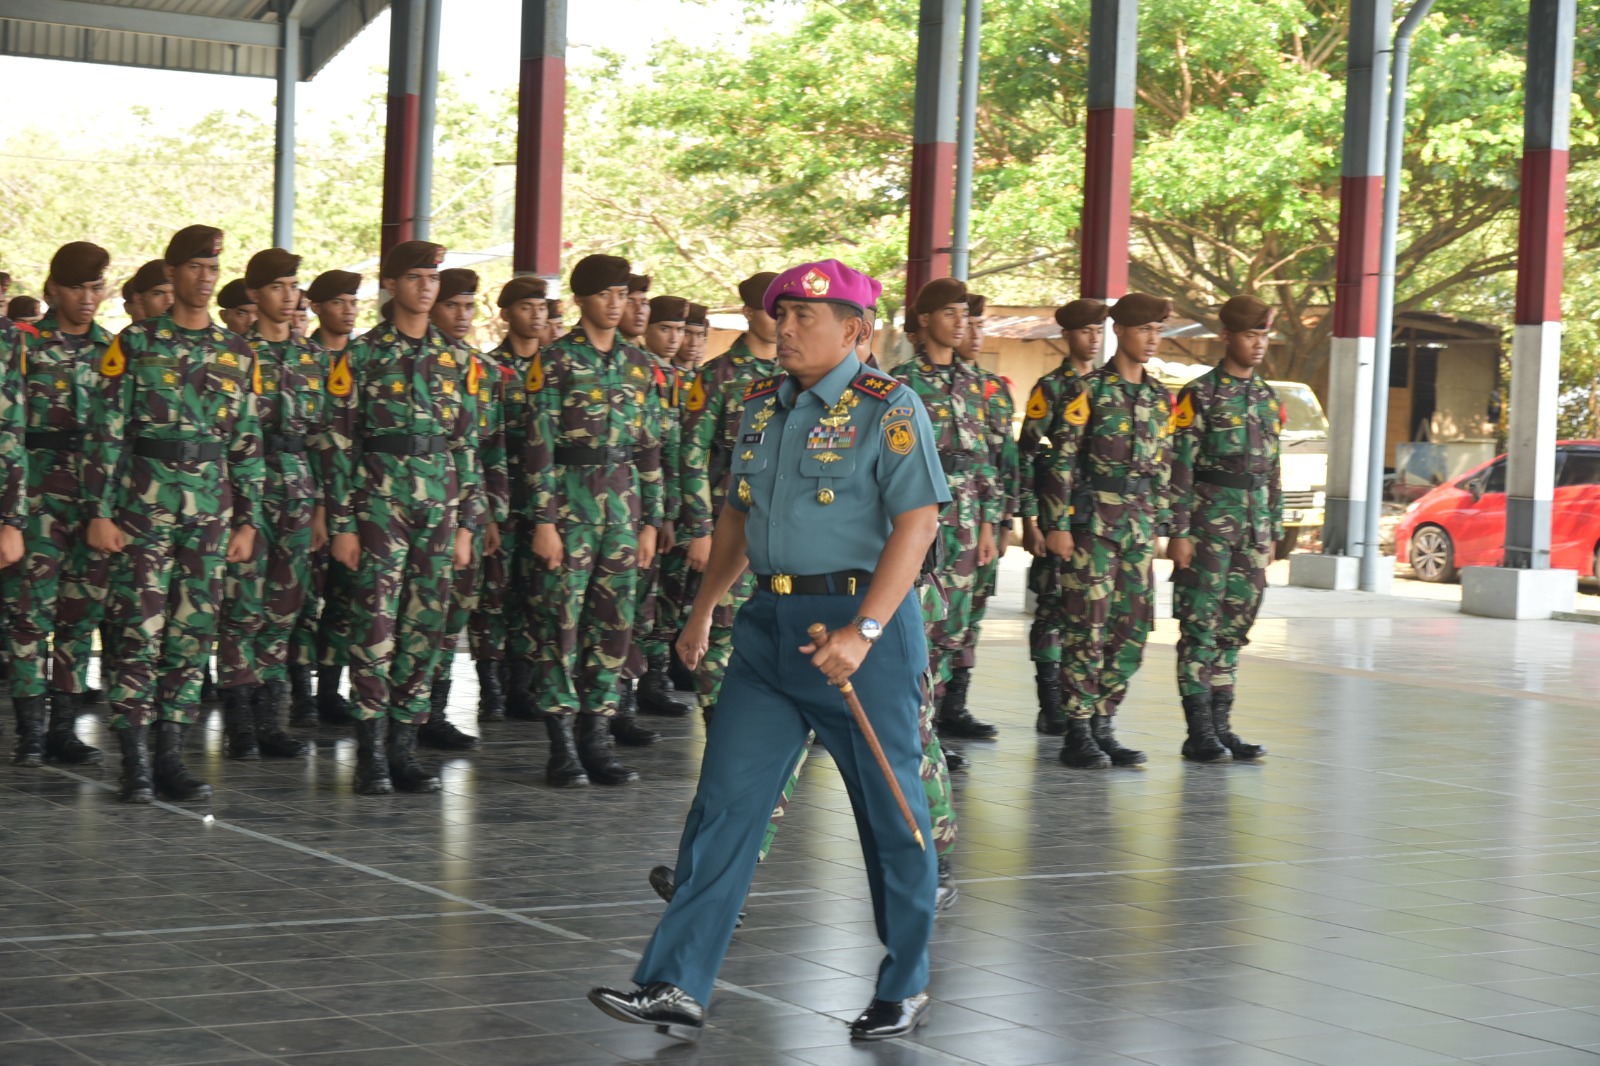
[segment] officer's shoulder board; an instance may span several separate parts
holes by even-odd
[[[887,401],[888,397],[903,384],[899,379],[873,371],[867,370],[858,375],[851,383],[851,387],[868,396],[881,401]]]
[[[784,378],[784,374],[758,380],[750,384],[744,392],[744,400],[749,401],[777,392]]]

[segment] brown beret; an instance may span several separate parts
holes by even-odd
[[[318,275],[306,290],[306,298],[313,303],[321,303],[343,295],[357,296],[361,282],[361,274],[355,272],[339,270],[331,270]]]
[[[498,297],[497,306],[504,308],[524,299],[535,299],[546,300],[548,292],[548,285],[544,279],[532,276],[515,277],[503,287]]]
[[[941,278],[929,282],[920,290],[914,303],[914,309],[917,314],[933,313],[951,304],[960,303],[965,305],[968,293],[965,282],[954,278]]]
[[[709,310],[706,305],[695,303],[689,303],[685,321],[687,325],[709,326],[708,318]]]
[[[968,293],[967,301],[969,318],[983,318],[986,313],[986,295]]]
[[[562,317],[563,313],[563,307],[560,299],[550,298],[546,300],[547,310],[547,316],[553,319]]]
[[[152,260],[140,267],[123,289],[124,298],[134,295],[140,295],[156,287],[170,282],[168,267],[164,260]]]
[[[765,295],[772,283],[778,276],[776,272],[764,271],[751,276],[739,284],[738,289],[744,307],[759,309],[763,308]]]
[[[196,258],[215,258],[221,255],[223,244],[223,230],[203,225],[192,225],[181,230],[172,237],[165,251],[164,260],[168,265],[177,266]]]
[[[628,290],[630,294],[648,292],[651,286],[651,276],[634,274],[630,273],[628,279]]]
[[[39,303],[35,297],[25,295],[13,296],[9,301],[6,312],[7,317],[16,320],[31,318],[39,314]]]
[[[1275,315],[1275,309],[1254,295],[1242,294],[1233,297],[1223,305],[1218,314],[1224,329],[1233,332],[1270,329]]]
[[[1164,321],[1172,314],[1172,304],[1170,300],[1145,293],[1130,293],[1117,301],[1110,309],[1109,316],[1115,322],[1126,327],[1135,327]]]
[[[451,268],[440,271],[440,287],[436,302],[440,303],[460,295],[476,295],[479,283],[478,274],[474,271],[462,268]]]
[[[261,288],[280,278],[296,276],[302,258],[281,248],[272,248],[254,254],[248,262],[244,277],[246,286],[250,288]]]
[[[1080,299],[1071,302],[1057,309],[1054,315],[1055,321],[1062,330],[1069,331],[1103,323],[1107,317],[1108,307],[1104,302],[1094,299]]]
[[[253,303],[247,291],[244,278],[239,278],[226,283],[217,293],[217,305],[223,309],[233,309]]]
[[[397,278],[411,270],[420,268],[431,269],[437,268],[445,256],[445,247],[431,242],[414,240],[398,244],[383,256],[380,266],[380,279]]]
[[[654,324],[662,322],[686,322],[690,304],[685,298],[667,295],[656,296],[650,300],[650,310],[649,323]]]
[[[582,297],[595,295],[609,288],[620,286],[631,286],[634,275],[630,273],[628,261],[621,257],[599,254],[585,256],[574,266],[570,278],[570,286],[574,295]]]
[[[52,258],[48,277],[58,285],[67,286],[83,285],[103,278],[110,259],[109,252],[97,245],[82,241],[75,241],[62,246]]]

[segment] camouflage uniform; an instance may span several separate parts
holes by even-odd
[[[150,720],[191,724],[200,702],[201,674],[210,657],[217,624],[225,555],[230,531],[257,526],[265,473],[257,406],[260,381],[252,354],[241,338],[211,323],[197,331],[178,327],[169,313],[125,328],[103,356],[83,475],[84,497],[93,517],[114,520],[126,536],[126,549],[112,558],[106,613],[114,644],[108,651],[111,724],[117,730],[141,726]]]
[[[1191,538],[1195,550],[1192,566],[1174,571],[1174,614],[1179,622],[1178,673],[1180,695],[1187,697],[1234,689],[1239,649],[1244,646],[1260,605],[1274,543],[1283,536],[1279,447],[1284,414],[1272,387],[1257,376],[1237,379],[1219,367],[1186,386],[1173,410],[1172,536]]]
[[[486,509],[485,518],[504,528],[509,506],[509,486],[504,417],[506,392],[503,368],[493,357],[481,355],[460,341],[454,346],[461,361],[478,360],[481,366],[476,397],[476,441]],[[504,599],[505,577],[503,553],[489,558],[483,554],[484,527],[473,529],[473,564],[454,572],[437,677],[448,680],[460,634],[476,619],[473,631],[481,634],[489,629],[488,617],[498,614]],[[470,643],[473,659],[498,659],[501,653],[480,639]]]
[[[1071,381],[1065,391],[1061,433],[1037,496],[1042,531],[1072,530],[1074,551],[1062,575],[1066,614],[1077,623],[1067,633],[1063,656],[1070,717],[1113,716],[1141,662],[1144,644],[1154,620],[1151,566],[1157,529],[1168,522],[1168,423],[1171,405],[1166,391],[1148,372],[1140,383],[1126,383],[1110,364]]]
[[[650,566],[639,574],[633,643],[622,675],[634,681],[644,675],[647,659],[667,657],[679,620],[678,612],[662,604],[662,572],[667,554],[674,546],[662,541]],[[646,353],[653,377],[652,395],[661,443],[663,518],[676,524],[682,510],[682,427],[679,411],[680,392],[676,368],[670,362]]]
[[[331,575],[337,570],[343,578],[347,573],[342,566],[332,562],[327,546],[311,556],[310,578],[291,640],[289,663],[302,667],[343,665],[347,662],[348,627],[340,623],[347,621],[346,598],[337,590],[347,590],[348,580],[334,580]],[[327,350],[312,336],[299,341],[314,359],[314,365],[308,367],[308,389],[323,392],[324,418],[326,424],[326,382],[339,353]],[[325,467],[317,472],[325,495],[331,469]],[[320,461],[325,464],[329,461],[326,451],[327,441],[325,436],[318,442]]]
[[[501,528],[502,545],[499,565],[505,569],[505,587],[499,612],[473,616],[471,638],[475,650],[499,649],[512,662],[515,683],[508,693],[509,708],[524,699],[530,678],[522,675],[539,654],[535,634],[549,612],[542,608],[542,570],[532,550],[532,529],[527,519],[531,481],[525,467],[531,414],[527,380],[538,354],[526,358],[516,355],[508,339],[490,353],[504,368],[505,382],[503,418],[508,489],[507,517]]]
[[[1011,528],[1012,520],[1018,511],[1020,468],[1018,448],[1013,432],[1014,407],[1007,382],[999,376],[973,363],[982,380],[988,415],[988,423],[996,470],[996,487],[1000,503],[1000,515],[996,528],[997,555],[991,562],[979,568],[970,619],[961,652],[956,661],[956,668],[970,670],[976,663],[976,649],[989,600],[996,590],[1000,557],[998,550],[1001,533]]]
[[[1042,475],[1046,476],[1067,429],[1065,421],[1065,397],[1071,383],[1077,376],[1070,359],[1063,359],[1060,365],[1040,378],[1029,398],[1017,446],[1022,475],[1020,479],[1019,512],[1023,518],[1040,518],[1035,487]],[[1035,594],[1035,612],[1029,635],[1030,657],[1036,663],[1061,665],[1063,634],[1070,620],[1066,610],[1061,570],[1064,564],[1052,557],[1033,559],[1028,574],[1029,587]]]
[[[100,384],[100,365],[113,337],[96,322],[82,336],[62,332],[54,312],[37,322],[37,337],[26,335],[23,383],[27,440],[27,496],[31,500],[25,533],[26,552],[22,564],[4,571],[4,596],[9,605],[12,697],[38,697],[47,693],[82,694],[94,635],[103,617],[110,558],[89,549],[84,534],[90,513],[82,493],[85,435],[89,425],[91,404]],[[47,680],[45,662],[48,641],[50,661]]]

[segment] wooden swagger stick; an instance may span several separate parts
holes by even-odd
[[[837,686],[875,758],[882,772],[914,838],[922,850],[926,851],[926,843],[902,790],[852,684],[848,680]],[[815,623],[808,628],[808,636],[819,649],[827,643],[830,634],[822,623]]]

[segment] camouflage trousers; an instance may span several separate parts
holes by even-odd
[[[1194,557],[1191,567],[1174,571],[1174,614],[1179,623],[1178,678],[1180,696],[1207,695],[1214,689],[1231,689],[1235,683],[1239,649],[1248,643],[1248,635],[1260,608],[1266,585],[1266,568],[1270,561],[1271,543],[1231,542],[1198,534],[1193,537]]]
[[[1060,664],[1062,660],[1063,635],[1070,621],[1067,614],[1062,576],[1063,564],[1054,557],[1034,558],[1028,569],[1028,586],[1035,596],[1034,620],[1029,631],[1030,658],[1033,662]]]
[[[657,630],[664,611],[661,601],[663,556],[658,552],[653,558],[649,567],[639,569],[635,592],[632,637],[620,676],[628,680],[638,680],[646,671],[648,657],[653,653],[665,653],[667,642]]]
[[[946,687],[963,653],[971,623],[973,602],[978,586],[977,550],[974,531],[965,527],[940,524],[938,535],[943,542],[942,553],[946,565],[937,573],[937,582],[928,582],[923,589],[922,602],[930,661],[929,671],[935,705],[941,701]]]
[[[192,723],[199,704],[202,673],[209,662],[217,626],[226,546],[230,533],[227,515],[196,515],[177,520],[157,520],[144,513],[121,510],[115,520],[125,534],[126,548],[110,560],[106,617],[113,641],[105,656],[111,728],[122,729],[158,720]]]
[[[320,608],[313,631],[317,665],[325,667],[348,666],[351,661],[351,641],[355,587],[355,574],[329,556],[324,562],[324,575],[321,584]]]
[[[946,760],[934,724],[934,703],[930,697],[931,686],[926,675],[924,681],[924,696],[919,713],[919,729],[922,751],[919,773],[929,807],[936,853],[942,857],[951,853],[957,840],[958,828],[952,801],[953,793]],[[757,861],[765,861],[786,813],[814,740],[814,733],[808,733],[807,739],[784,786],[765,832]]]
[[[24,536],[26,549],[22,562],[2,572],[0,588],[9,607],[8,646],[13,697],[42,697],[48,690],[80,694],[86,687],[85,679],[95,631],[103,617],[110,558],[89,549],[84,538],[88,515],[77,501],[42,493],[32,497]]]
[[[732,656],[733,619],[739,607],[747,601],[755,590],[755,577],[747,571],[740,575],[713,610],[707,650],[695,672],[696,694],[701,707],[714,706],[720,695],[723,679]],[[682,606],[678,625],[686,620],[698,591],[702,575],[688,567],[685,555],[681,591],[675,592]]]
[[[976,649],[981,632],[982,623],[986,615],[987,605],[996,590],[998,577],[999,555],[988,564],[979,567],[974,588],[971,611],[961,650],[955,661],[955,667],[972,669],[976,662]]]
[[[619,679],[630,649],[640,573],[637,565],[638,529],[626,522],[603,526],[573,523],[558,525],[564,546],[563,568],[545,574],[544,607],[553,614],[553,640],[546,659],[549,700],[545,708],[552,714],[567,715],[579,712],[613,716],[617,710]]]
[[[508,555],[512,544],[504,539],[505,531],[503,526],[501,549],[494,554],[483,556],[479,567],[477,605],[468,617],[467,626],[469,646],[473,660],[499,662],[505,660],[510,644],[509,618],[510,562]]]
[[[674,545],[661,561],[658,590],[655,597],[653,624],[648,632],[638,643],[646,656],[667,656],[693,602],[685,596],[690,584],[686,542]]]
[[[218,688],[233,688],[286,680],[290,645],[303,608],[312,572],[311,548],[313,500],[284,500],[269,498],[262,501],[252,556],[244,562],[224,566],[222,615],[217,638]]]
[[[320,663],[322,647],[319,630],[329,566],[329,555],[326,547],[310,557],[310,579],[306,587],[301,609],[290,640],[289,662],[294,666],[315,667]]]
[[[1071,717],[1086,718],[1096,713],[1114,715],[1142,661],[1144,646],[1154,621],[1154,598],[1151,583],[1152,545],[1132,543],[1125,547],[1108,538],[1092,535],[1086,530],[1074,530],[1075,550],[1062,572],[1066,616],[1075,622],[1065,633],[1063,653],[1064,708]]]
[[[484,530],[472,531],[472,563],[467,567],[453,571],[444,631],[441,638],[438,677],[449,678],[459,636],[467,629],[471,643],[474,624],[486,610],[496,612],[503,599],[504,577],[503,554],[488,556],[483,553]],[[498,581],[498,589],[489,590],[491,580]],[[473,658],[481,658],[474,645]],[[486,609],[486,602],[493,605]]]
[[[387,716],[403,723],[426,721],[430,708],[431,683],[437,668],[449,604],[456,519],[455,509],[440,502],[369,497],[355,501],[361,552],[350,601],[350,666],[353,695],[352,716],[362,721]]]

